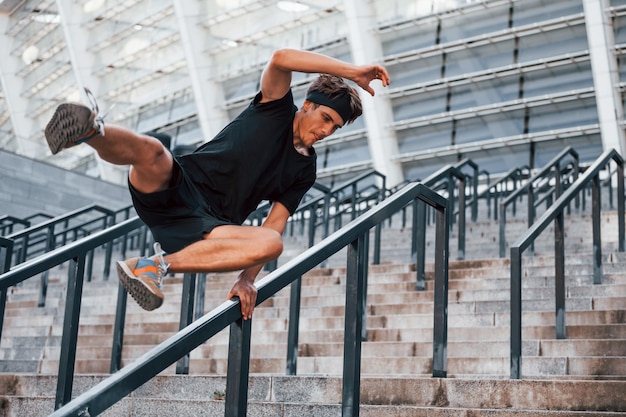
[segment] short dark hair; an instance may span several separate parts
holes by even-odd
[[[350,86],[340,77],[327,74],[320,74],[317,79],[311,83],[307,91],[307,95],[313,91],[319,92],[327,96],[332,100],[341,97],[345,97],[349,99],[351,111],[352,109],[351,115],[348,120],[344,120],[344,124],[348,124],[352,122],[362,115],[362,104],[358,93],[354,88]],[[318,106],[315,102],[314,105]]]

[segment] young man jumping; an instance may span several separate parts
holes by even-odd
[[[274,52],[262,73],[259,92],[246,109],[213,138],[191,154],[175,157],[157,139],[117,126],[105,125],[93,100],[94,109],[79,103],[64,103],[58,106],[45,130],[45,136],[53,154],[80,143],[85,143],[94,148],[103,160],[119,165],[130,165],[129,188],[136,212],[153,233],[156,255],[117,261],[119,281],[141,307],[147,310],[158,308],[164,302],[160,284],[167,272],[211,272],[242,271],[226,297],[239,297],[243,319],[251,318],[256,303],[257,291],[253,282],[265,263],[278,258],[283,248],[281,236],[289,217],[296,210],[301,199],[316,180],[316,155],[312,146],[362,114],[362,107],[357,91],[344,82],[344,78],[352,81],[370,94],[375,95],[370,83],[378,78],[384,87],[390,83],[388,72],[380,65],[357,66],[316,53],[283,48]],[[310,86],[300,110],[294,105],[291,84],[293,71],[321,74]],[[271,208],[261,227],[241,225],[262,200],[272,201]]]

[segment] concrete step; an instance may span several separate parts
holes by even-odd
[[[361,379],[360,415],[369,416],[487,416],[612,416],[624,415],[626,409],[626,381],[552,380],[524,380],[408,377],[365,377]],[[156,377],[101,415],[111,417],[153,415],[224,415],[224,402],[221,396],[225,389],[226,382],[223,376],[182,375]],[[323,417],[341,415],[342,378],[329,376],[252,376],[249,381],[248,415],[279,416],[313,415]],[[22,376],[2,375],[1,394],[6,400],[7,417],[22,416],[45,416],[53,411],[56,380],[53,376]],[[104,376],[77,376],[74,391],[76,397],[105,377]]]
[[[528,340],[523,342],[523,357],[613,357],[626,356],[626,340],[607,339],[603,340],[573,339],[569,340]],[[406,342],[372,342],[364,341],[362,345],[362,358],[415,357],[431,358],[432,350],[432,341]],[[476,357],[481,358],[508,357],[510,348],[508,341],[485,341],[466,340],[462,341],[451,341],[448,345],[448,358]],[[341,357],[344,352],[343,343],[311,343],[299,344],[299,357]],[[220,339],[219,343],[210,341],[191,352],[191,358],[209,359],[228,358],[228,344]],[[111,339],[101,345],[78,346],[77,359],[111,359]],[[254,344],[251,348],[252,358],[285,358],[286,348],[278,350],[276,342],[266,344]],[[155,345],[129,345],[124,346],[125,357],[138,357]],[[44,349],[44,356],[48,358],[59,357],[60,347],[53,346]]]

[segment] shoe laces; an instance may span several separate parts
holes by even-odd
[[[153,246],[155,254],[154,257],[156,257],[158,261],[158,272],[157,270],[158,287],[161,288],[164,277],[165,277],[170,266],[171,265],[165,262],[164,257],[165,252],[163,251],[159,242],[154,242]]]
[[[104,119],[110,112],[115,106],[115,103],[111,105],[109,109],[103,114],[100,114],[99,107],[95,96],[88,87],[83,87],[87,98],[92,109],[96,114],[94,121],[98,126],[98,132],[100,135],[104,135]]]

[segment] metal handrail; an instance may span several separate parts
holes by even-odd
[[[478,192],[479,172],[479,168],[478,164],[469,158],[465,158],[456,164],[454,167],[462,171],[465,166],[469,166],[472,170],[472,175],[468,176],[471,178],[472,189],[471,198],[468,202],[471,208],[471,219],[474,223],[477,219],[478,209],[478,197],[477,199]]]
[[[97,211],[102,213],[108,217],[112,217],[114,212],[98,205],[93,204],[82,208],[77,209],[62,215],[55,217],[5,236],[5,238],[10,239],[17,242],[21,240],[22,252],[17,262],[20,263],[26,261],[27,257],[26,249],[29,244],[29,238],[32,234],[43,231],[47,232],[46,243],[47,245],[46,252],[54,248],[49,245],[53,245],[52,239],[54,238],[53,233],[53,229],[57,224],[66,223],[73,218],[92,211]]]
[[[367,257],[365,239],[371,229],[417,198],[437,208],[437,223],[435,267],[433,354],[433,376],[446,377],[447,351],[448,253],[448,203],[444,198],[421,183],[414,183],[401,190],[300,255],[258,281],[257,306],[326,259],[348,246],[346,297],[346,322],[342,406],[344,415],[353,415],[353,408],[360,404],[360,371],[361,335],[365,306],[363,302],[366,289],[364,278]],[[50,417],[97,415],[161,372],[180,358],[225,328],[230,325],[230,337],[225,412],[226,416],[246,415],[247,405],[247,392],[251,330],[251,320],[243,321],[238,298],[225,302],[97,385],[55,411]],[[0,284],[12,280],[0,276]]]
[[[14,216],[8,215],[0,216],[0,236],[4,236],[7,234],[13,233],[13,227],[16,225],[20,225],[24,228],[30,227],[31,223],[27,220],[18,218]]]
[[[356,197],[358,192],[357,187],[358,183],[370,177],[375,176],[380,177],[382,184],[382,198],[384,198],[386,185],[386,176],[375,170],[370,170],[354,178],[336,186],[331,187],[330,191],[301,205],[296,212],[302,213],[309,212],[309,227],[308,231],[309,247],[311,247],[314,243],[316,229],[321,224],[324,228],[322,237],[324,238],[328,236],[330,232],[330,206],[333,199],[340,201],[339,196],[344,190],[349,188],[351,193],[350,195],[351,221],[356,217]],[[322,222],[317,224],[316,210],[322,202],[324,211]]]
[[[618,207],[617,211],[618,225],[618,251],[624,252],[624,168],[624,160],[615,150],[611,149],[604,152],[552,205],[510,248],[511,288],[511,299],[510,356],[511,378],[516,379],[521,378],[522,330],[522,254],[547,227],[553,220],[555,231],[555,287],[556,309],[556,338],[561,339],[566,338],[565,313],[564,240],[564,210],[591,182],[592,188],[593,263],[594,279],[594,284],[600,284],[602,280],[602,269],[600,227],[600,189],[599,172],[605,168],[611,161],[615,161],[617,165],[618,195]]]
[[[69,401],[71,397],[76,351],[76,347],[82,291],[85,272],[85,261],[88,253],[94,249],[130,232],[142,226],[143,222],[136,217],[89,236],[53,250],[43,255],[20,264],[0,275],[0,292],[6,292],[8,288],[59,265],[71,261],[72,267],[68,268],[68,276],[67,291],[62,335],[56,398],[55,404],[59,406]]]
[[[500,178],[493,183],[489,184],[483,191],[478,194],[478,198],[486,198],[487,210],[487,217],[491,219],[491,199],[493,196],[494,202],[493,212],[494,214],[494,220],[498,220],[498,202],[501,195],[508,195],[516,190],[517,190],[517,183],[520,182],[523,177],[523,171],[531,172],[528,166],[519,167],[513,168],[506,173]],[[513,186],[513,190],[508,190],[509,181],[512,181]],[[514,199],[513,203],[513,212],[515,213],[516,208]],[[506,191],[502,191],[503,187],[507,187]],[[527,174],[528,178],[531,175]]]
[[[578,153],[571,147],[567,147],[557,155],[540,170],[534,175],[521,187],[516,190],[512,193],[500,203],[499,232],[499,256],[503,259],[506,255],[505,251],[506,241],[506,210],[508,205],[513,203],[525,191],[527,195],[528,213],[527,212],[528,227],[532,226],[535,220],[535,202],[533,189],[535,181],[546,178],[549,173],[554,169],[555,187],[555,197],[558,198],[560,193],[560,171],[559,166],[561,161],[568,156],[574,157],[574,180],[578,179],[579,158]]]
[[[458,212],[458,238],[457,242],[458,248],[457,254],[459,260],[464,259],[465,253],[465,185],[466,175],[454,166],[449,165],[443,167],[423,180],[423,184],[431,188],[441,184],[445,180],[448,194],[448,209],[447,213],[448,217],[448,227],[452,226],[452,215],[454,212],[454,190],[455,190],[453,178],[457,179],[459,183],[458,192],[459,207]],[[425,263],[426,257],[425,253],[426,241],[426,206],[415,200],[413,204],[413,224],[412,236],[414,236],[412,243],[411,253],[416,262],[417,277],[416,278],[416,289],[420,291],[425,289]]]

